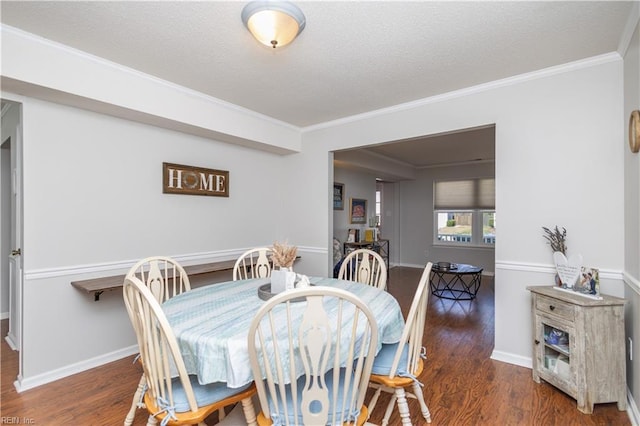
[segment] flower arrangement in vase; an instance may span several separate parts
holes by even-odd
[[[274,266],[280,268],[277,270],[272,270],[271,277],[271,293],[278,293],[282,291],[294,289],[296,274],[291,270],[297,254],[297,246],[289,246],[286,242],[282,243],[274,242],[272,248],[272,254],[271,259]]]
[[[272,248],[272,260],[274,265],[282,269],[285,268],[289,270],[292,269],[297,253],[297,246],[289,246],[286,242],[284,243],[274,242]]]

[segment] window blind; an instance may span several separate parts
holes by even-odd
[[[434,210],[473,210],[478,209],[491,210],[495,210],[495,178],[480,178],[478,179],[471,179],[451,181],[438,181],[434,183]]]

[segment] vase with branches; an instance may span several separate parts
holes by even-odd
[[[557,225],[553,230],[547,227],[542,227],[544,232],[543,236],[551,247],[554,252],[560,252],[566,255],[567,248],[566,241],[566,237],[567,233],[566,228],[562,227],[562,230],[560,230]]]
[[[556,225],[553,230],[547,227],[542,227],[544,234],[543,236],[551,247],[554,253],[559,252],[566,256],[567,247],[566,242],[566,237],[567,233],[566,228],[562,227],[562,230],[559,229],[557,225]],[[557,272],[555,275],[555,280],[556,286],[563,287],[563,284]]]

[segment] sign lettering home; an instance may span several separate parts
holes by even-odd
[[[225,171],[198,167],[175,164],[163,162],[163,193],[215,196],[228,197],[229,177],[229,172]]]

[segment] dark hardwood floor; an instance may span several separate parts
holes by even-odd
[[[424,385],[425,399],[431,412],[432,425],[631,425],[627,413],[618,411],[615,403],[596,405],[592,415],[581,414],[576,408],[575,400],[547,384],[536,384],[532,379],[531,370],[490,359],[494,341],[494,298],[493,283],[490,278],[484,278],[476,300],[458,302],[440,299],[430,294],[424,343],[427,350],[426,368],[419,379]],[[15,424],[99,426],[121,425],[129,408],[141,371],[130,357],[17,394],[13,385],[18,369],[18,356],[2,338],[1,349],[1,363],[0,424]],[[406,315],[421,273],[421,269],[396,267],[390,270],[389,290],[399,301]],[[388,396],[382,396],[370,419],[371,423],[380,424]],[[423,424],[417,402],[409,400],[413,424]],[[146,425],[146,412],[139,409],[133,425]],[[391,425],[400,425],[397,409],[391,417]],[[3,337],[7,334],[8,322],[3,319],[1,331]]]

